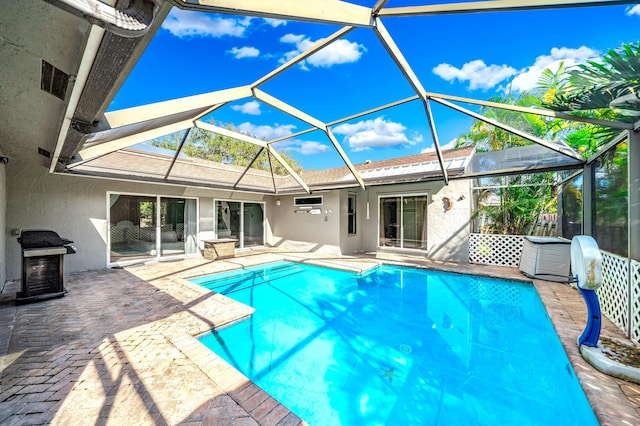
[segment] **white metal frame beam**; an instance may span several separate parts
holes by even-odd
[[[77,153],[82,160],[78,163],[74,163],[68,167],[76,166],[87,161],[136,144],[177,132],[193,127],[194,123],[193,120],[185,120],[183,121],[145,131],[111,141],[87,147]]]
[[[523,0],[491,0],[487,1],[475,1],[455,3],[441,4],[418,6],[409,6],[390,8],[384,8],[377,13],[377,16],[384,17],[419,16],[424,15],[457,14],[487,12],[498,12],[543,9],[587,7],[613,5],[635,4],[638,0]]]
[[[339,0],[315,0],[311,1],[299,0],[279,0],[275,1],[253,0],[173,0],[174,4],[183,9],[229,14],[288,20],[309,21],[316,23],[347,25],[366,27],[371,26],[372,10],[366,7]]]
[[[364,189],[365,185],[358,172],[327,125],[323,122],[307,114],[284,102],[256,88],[254,90],[254,96],[258,99],[285,113],[297,118],[323,131],[327,136],[342,159],[345,164],[349,169],[354,177],[358,182],[360,186]]]
[[[82,58],[75,81],[73,85],[63,120],[53,154],[51,163],[49,169],[50,174],[55,171],[61,152],[73,119],[73,115],[79,103],[80,97],[88,79],[93,63],[97,55],[105,30],[92,24],[87,40]]]
[[[275,157],[287,171],[307,193],[311,193],[308,186],[302,179],[280,155],[275,149],[267,145],[264,141],[227,129],[204,122],[199,120],[195,122],[196,127],[205,130],[235,139],[250,143],[267,149],[269,153]]]
[[[191,96],[135,107],[105,113],[105,118],[110,128],[114,128],[180,113],[191,111],[198,111],[194,113],[194,119],[200,115],[203,108],[213,108],[226,103],[252,96],[251,87],[247,85],[228,89],[221,90],[204,94]]]
[[[496,102],[478,100],[470,98],[427,92],[426,94],[427,98],[436,98],[483,106],[524,113],[528,113],[543,116],[556,118],[570,121],[581,122],[608,127],[624,130],[632,130],[634,125],[626,122],[617,122],[613,121],[573,115],[566,113],[535,107],[527,107]]]
[[[584,163],[585,161],[584,157],[568,146],[566,145],[562,147],[546,141],[522,131],[489,118],[439,98],[432,97],[431,99],[436,102],[455,110],[496,127],[552,150],[566,156]]]
[[[309,48],[262,77],[253,83],[251,87],[255,88],[261,85],[302,61],[308,57],[324,48],[335,41],[343,37],[356,28],[348,26],[337,31],[331,35],[319,41]]]
[[[378,38],[416,93],[421,98],[423,102],[427,119],[433,139],[434,146],[445,184],[448,184],[448,176],[434,120],[425,94],[426,92],[420,81],[412,69],[390,34],[382,23],[380,19],[376,18],[375,21],[374,31]]]

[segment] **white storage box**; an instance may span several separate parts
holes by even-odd
[[[571,241],[556,237],[540,237],[526,236],[524,242],[520,261],[519,268],[527,277],[551,281],[568,282],[570,278],[570,255]]]

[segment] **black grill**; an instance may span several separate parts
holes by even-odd
[[[22,272],[21,291],[16,294],[16,303],[25,303],[64,296],[63,273],[64,255],[76,253],[76,249],[70,244],[74,242],[60,237],[56,232],[48,230],[24,230],[17,239],[22,248]]]

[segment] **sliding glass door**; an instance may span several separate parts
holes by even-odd
[[[216,234],[218,239],[230,238],[236,240],[235,244],[236,248],[243,248],[264,245],[264,207],[262,203],[234,201],[217,200],[215,205],[216,217]]]
[[[382,196],[379,199],[379,247],[392,247],[427,250],[427,216],[428,196],[425,194],[417,195],[404,195]]]
[[[109,212],[109,261],[113,263],[117,262],[197,253],[197,203],[195,199],[174,198],[153,196],[114,194],[109,194],[110,207]]]
[[[161,256],[171,256],[183,254],[192,254],[197,252],[196,205],[196,199],[163,198],[163,196],[160,200],[160,250]]]

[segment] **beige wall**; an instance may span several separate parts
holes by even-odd
[[[253,201],[265,202],[265,224],[266,244],[280,248],[336,254],[348,254],[360,251],[376,251],[378,242],[378,197],[384,194],[427,193],[431,196],[428,211],[428,257],[436,259],[466,261],[468,257],[468,243],[470,208],[470,191],[468,181],[451,181],[448,187],[439,182],[348,189],[313,193],[323,196],[322,214],[295,213],[294,196],[275,196],[118,181],[63,175],[51,175],[46,168],[12,161],[7,166],[0,166],[0,225],[4,231],[0,239],[0,259],[5,259],[6,268],[0,270],[0,279],[19,279],[21,268],[20,246],[11,230],[34,229],[51,229],[74,241],[79,253],[65,257],[65,272],[105,268],[108,262],[107,247],[107,192],[199,198],[199,236],[214,232],[214,199]],[[347,197],[350,192],[356,193],[358,200],[357,235],[347,236]],[[454,199],[453,207],[446,212],[441,204],[444,196]],[[367,203],[370,207],[367,220]]]
[[[380,196],[413,193],[427,193],[429,197],[427,225],[427,257],[438,260],[468,261],[468,238],[470,231],[470,226],[469,222],[471,211],[469,180],[452,180],[446,187],[443,182],[428,182],[412,184],[370,187],[362,193],[364,206],[359,213],[359,221],[362,232],[362,250],[369,251],[375,251],[378,247],[378,223],[379,219],[378,200]],[[447,211],[443,208],[442,199],[447,196],[453,201],[452,208]],[[369,203],[369,220],[366,219],[366,203]]]
[[[213,199],[218,198],[263,201],[263,195],[233,193],[229,191],[219,191],[163,185],[136,183],[73,176],[51,175],[45,167],[27,165],[13,160],[6,166],[7,202],[5,231],[7,251],[6,257],[0,257],[6,260],[7,280],[19,279],[21,271],[21,248],[15,237],[10,235],[12,229],[50,229],[56,231],[60,236],[73,240],[79,252],[65,257],[65,272],[105,268],[107,264],[107,191],[114,192],[168,196],[199,198],[199,232],[213,231]],[[0,205],[2,202],[2,177],[0,173]]]
[[[344,254],[352,254],[362,250],[363,235],[365,230],[364,221],[366,218],[366,191],[359,187],[340,190],[340,230],[339,234],[341,238],[340,250]],[[355,194],[357,203],[356,206],[356,235],[348,235],[348,196],[350,193]]]
[[[340,253],[340,191],[313,192],[313,196],[323,196],[323,205],[317,207],[322,210],[322,214],[314,215],[306,213],[295,213],[299,208],[294,206],[294,196],[279,196],[274,198],[280,201],[280,206],[274,201],[272,207],[272,213],[269,217],[272,230],[268,243],[278,248],[338,254]]]
[[[0,265],[0,289],[5,284],[7,276],[6,259],[8,237],[9,231],[6,226],[7,189],[7,185],[6,170],[7,166],[0,164],[0,259],[2,262]]]
[[[267,240],[270,245],[295,250],[318,251],[339,254],[351,254],[362,251],[376,251],[378,247],[378,197],[382,195],[414,193],[429,193],[427,227],[427,252],[419,252],[432,259],[468,262],[468,239],[470,231],[471,198],[469,180],[453,180],[446,186],[441,182],[437,182],[369,187],[364,191],[360,187],[313,194],[324,196],[323,215],[314,215],[294,213],[293,196],[275,197],[281,201],[278,207],[273,200],[268,219],[272,225],[273,234]],[[355,193],[357,197],[357,234],[352,236],[347,235],[347,198],[349,193]],[[445,210],[442,199],[446,197],[453,201],[451,209]],[[367,220],[367,203],[369,207],[369,217]]]

